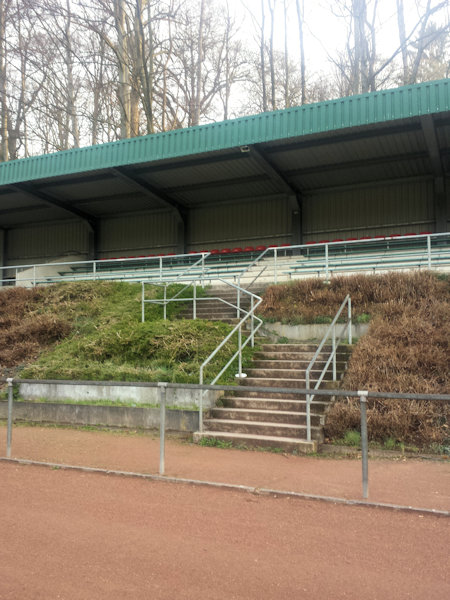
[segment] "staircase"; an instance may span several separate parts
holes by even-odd
[[[311,441],[307,441],[306,412],[306,395],[276,391],[285,388],[306,388],[305,376],[306,370],[317,349],[317,345],[296,343],[265,343],[266,339],[260,337],[261,351],[255,353],[252,365],[240,382],[242,386],[264,387],[274,389],[269,392],[242,391],[229,393],[220,398],[220,405],[210,410],[208,417],[203,420],[203,431],[194,433],[194,442],[204,438],[212,438],[244,447],[265,447],[281,449],[288,452],[316,452],[318,443],[323,442],[323,425],[331,397],[315,397],[310,406],[311,424]],[[196,313],[197,318],[222,321],[232,324],[238,323],[237,310],[216,298],[221,298],[236,306],[236,290],[228,286],[215,286],[207,289],[207,298],[198,301]],[[331,346],[325,346],[315,363],[315,370],[310,373],[310,386],[314,387],[331,352]],[[337,376],[339,380],[345,369],[349,354],[349,348],[340,346],[336,358]],[[321,385],[333,387],[331,364]],[[191,304],[180,313],[180,318],[193,318],[193,308]],[[241,307],[248,310],[250,301],[246,294],[241,294]],[[262,289],[251,289],[257,295]]]
[[[200,319],[219,321],[235,325],[245,314],[241,314],[240,318],[237,317],[237,310],[228,304],[226,302],[236,306],[237,298],[237,293],[235,289],[229,286],[215,286],[207,289],[205,299],[197,299],[196,317]],[[193,319],[193,307],[191,302],[188,307],[184,308],[179,314],[179,318],[189,319]],[[247,311],[250,307],[250,300],[247,294],[241,292],[240,301],[240,306]],[[262,288],[252,288],[251,291],[256,294],[260,292]],[[224,302],[215,298],[223,298]]]
[[[242,391],[228,394],[221,398],[221,406],[210,410],[210,417],[204,420],[204,431],[195,433],[193,440],[197,441],[203,438],[213,438],[239,446],[252,447],[271,447],[290,452],[316,452],[318,443],[323,442],[323,426],[326,413],[331,397],[315,397],[311,404],[311,441],[307,442],[306,419],[306,399],[304,395],[282,392],[278,392],[276,388],[305,388],[305,372],[318,346],[311,344],[263,344],[260,352],[255,353],[252,368],[247,369],[247,377],[242,380],[242,386],[273,387],[273,392]],[[326,363],[331,347],[325,346],[315,365],[317,370],[311,372],[311,387],[313,387]],[[348,359],[349,352],[346,348],[342,350],[338,349],[337,360],[338,379],[344,370]],[[331,365],[321,386],[333,386]]]

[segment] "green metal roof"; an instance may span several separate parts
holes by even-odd
[[[78,173],[194,155],[231,148],[341,130],[348,128],[406,119],[428,114],[437,114],[450,110],[450,78],[405,87],[359,95],[231,120],[109,143],[7,162],[0,164],[0,185],[5,185]]]

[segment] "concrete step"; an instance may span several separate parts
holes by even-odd
[[[264,392],[240,390],[236,393],[239,397],[252,399],[257,398],[266,399],[304,401],[305,399],[305,394],[300,393],[278,392],[276,387],[270,386],[266,386],[273,388],[273,391]],[[318,390],[315,395],[315,399],[320,401],[327,402],[330,396],[320,396],[320,392]],[[288,388],[291,386],[281,386]],[[298,386],[303,388],[305,386]]]
[[[252,368],[261,369],[285,369],[304,370],[309,366],[310,360],[270,360],[260,359],[252,361]],[[316,361],[314,364],[314,370],[321,372],[325,366],[326,361]],[[340,371],[344,369],[346,363],[343,361],[338,361],[336,365],[337,370]],[[332,362],[327,369],[332,370]]]
[[[277,368],[270,369],[250,368],[246,370],[248,376],[253,378],[286,379],[305,379],[305,369],[275,369]],[[322,371],[316,370],[310,372],[310,381],[317,381]],[[323,380],[332,380],[332,371],[327,371],[324,375]]]
[[[241,380],[241,385],[246,386],[262,387],[287,388],[291,388],[306,389],[306,383],[305,379],[275,378],[248,377]],[[322,382],[322,387],[332,389],[334,384],[331,380]],[[311,384],[316,382],[310,381]]]
[[[317,452],[317,441],[313,440],[310,443],[303,439],[284,437],[275,437],[266,435],[244,434],[226,432],[205,431],[201,432],[195,432],[193,436],[194,442],[198,442],[203,438],[212,438],[221,441],[230,443],[235,446],[242,446],[250,448],[271,448],[283,450],[286,452],[309,453]]]
[[[212,311],[198,310],[196,313],[196,318],[200,319],[209,320],[217,320],[223,318],[237,318],[237,311],[232,309],[230,310],[222,311],[218,311],[210,310]],[[193,319],[193,311],[182,311],[178,314],[182,318]]]
[[[212,419],[206,419],[204,422],[204,428],[209,431],[257,435],[264,435],[274,437],[286,437],[302,439],[306,439],[306,425],[300,425],[280,423],[265,423],[242,420]],[[312,439],[322,441],[322,427],[315,426],[311,428],[311,435]]]
[[[284,344],[278,343],[280,344],[266,344],[262,347],[262,351],[265,352],[311,352],[314,354],[316,351],[318,346],[317,344],[297,343],[288,343]],[[322,353],[329,353],[332,349],[332,345],[325,345],[322,350]]]
[[[275,360],[304,361],[310,362],[314,356],[314,352],[290,352],[282,349],[278,352],[264,351],[259,351],[254,354],[254,360]],[[339,352],[336,355],[337,362],[345,363],[348,356]],[[320,353],[317,358],[317,361],[324,363],[329,357],[329,353]],[[262,348],[267,345],[268,344],[262,344]]]
[[[265,397],[249,397],[243,396],[240,392],[239,396],[222,396],[221,401],[224,408],[232,408],[254,410],[259,410],[297,412],[306,412],[306,399],[299,400],[296,394],[296,399]],[[317,401],[316,397],[311,403],[311,411],[315,414],[323,414],[331,402],[322,397],[324,401]]]
[[[298,425],[306,425],[306,412],[276,410],[241,408],[215,408],[211,410],[211,415],[214,419],[225,420],[246,421],[268,423],[280,423]],[[316,426],[320,426],[320,415],[311,412],[311,425]]]

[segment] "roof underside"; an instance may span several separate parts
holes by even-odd
[[[447,177],[450,173],[450,79],[383,92],[379,92],[182,130],[0,164],[0,228],[10,228],[27,224],[76,217],[93,222],[114,214],[166,208],[182,213],[191,207],[231,200],[242,200],[280,194],[299,195],[324,188],[345,186],[415,177]]]

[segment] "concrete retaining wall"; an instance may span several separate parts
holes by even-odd
[[[321,341],[329,328],[329,324],[288,325],[280,323],[265,323],[264,328],[267,332],[271,332],[281,337],[285,337],[291,340],[305,341],[314,340]],[[352,324],[352,334],[353,338],[359,338],[366,334],[370,324]],[[336,336],[339,337],[344,330],[345,324],[338,324],[336,327]]]
[[[36,382],[31,384],[25,383],[19,385],[19,396],[25,400],[44,400],[60,402],[66,400],[75,401],[120,401],[125,403],[155,405],[159,405],[159,391],[157,387],[145,387],[102,385],[85,385],[49,384]],[[166,405],[192,409],[198,407],[200,391],[189,389],[174,389],[168,388],[166,392]],[[217,399],[223,392],[206,391],[203,398],[203,408],[210,408],[215,405]]]
[[[91,425],[113,427],[123,427],[150,430],[159,428],[160,422],[160,408],[79,405],[58,403],[43,403],[15,402],[13,408],[13,416],[14,420],[42,423],[49,423],[79,425]],[[166,412],[166,429],[172,431],[189,432],[198,431],[199,418],[198,411],[180,410],[168,410]],[[0,419],[7,419],[7,401],[0,401]]]

